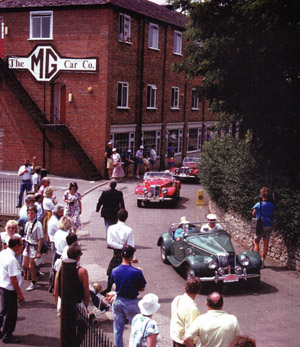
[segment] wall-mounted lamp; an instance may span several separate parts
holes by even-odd
[[[73,95],[74,94],[70,93],[68,95],[68,101],[71,103],[73,100]]]
[[[92,93],[93,89],[90,85],[87,89],[88,92],[91,93]]]
[[[4,31],[5,36],[8,36],[8,28],[9,27],[5,26]]]

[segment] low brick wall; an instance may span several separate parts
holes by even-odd
[[[300,248],[297,248],[292,245],[289,245],[285,243],[281,236],[276,236],[276,232],[273,231],[270,240],[269,244],[268,257],[279,263],[280,265],[285,266],[290,269],[300,271]],[[241,216],[234,212],[229,211],[227,212],[222,211],[215,203],[209,201],[209,210],[217,215],[219,220],[224,220],[230,223],[231,231],[233,238],[241,243],[246,247],[250,247],[252,243],[253,238],[253,234],[250,233],[250,222],[242,218]]]

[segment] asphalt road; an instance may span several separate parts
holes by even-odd
[[[171,302],[176,295],[183,293],[185,280],[170,266],[163,264],[160,258],[159,248],[155,245],[161,232],[167,231],[171,223],[179,221],[180,217],[185,216],[191,221],[203,221],[207,212],[207,205],[200,208],[196,206],[196,198],[199,185],[189,184],[182,184],[181,197],[177,208],[161,208],[157,207],[149,208],[138,208],[134,192],[136,181],[130,181],[126,183],[120,183],[117,188],[123,191],[126,207],[129,212],[127,224],[133,228],[137,250],[137,257],[140,262],[136,265],[141,268],[147,281],[145,294],[151,292],[157,294],[160,300],[161,307],[154,317],[157,321],[161,332],[161,346],[166,347],[171,346],[169,335],[170,311]],[[300,304],[298,303],[300,278],[299,273],[292,271],[288,271],[274,263],[267,262],[267,268],[262,270],[262,283],[258,289],[241,286],[226,287],[224,310],[237,316],[243,333],[255,338],[258,346],[263,347],[291,346],[292,347],[300,347],[300,331],[298,327],[300,314]],[[83,204],[91,211],[90,216],[85,222],[80,239],[86,250],[82,258],[82,263],[88,268],[91,281],[96,280],[106,284],[106,270],[112,251],[106,248],[104,225],[103,220],[95,211],[96,202],[101,193],[108,186],[103,186],[92,191],[84,197]],[[197,297],[196,301],[201,313],[206,312],[206,291]],[[112,321],[102,323],[104,328],[112,337]],[[128,341],[130,330],[128,326],[124,334],[124,341]],[[243,247],[234,241],[236,251],[242,251]]]
[[[203,221],[207,212],[207,205],[200,208],[196,206],[196,198],[199,185],[189,184],[182,184],[181,197],[177,208],[137,208],[134,190],[137,180],[131,180],[126,182],[118,184],[118,189],[122,190],[129,215],[127,224],[133,228],[139,262],[137,266],[141,268],[147,281],[146,291],[141,295],[152,292],[158,295],[161,307],[154,317],[158,323],[161,334],[161,347],[167,347],[172,345],[169,336],[170,310],[171,302],[176,295],[183,293],[185,280],[170,266],[163,264],[160,258],[159,248],[155,245],[161,233],[166,231],[171,223],[179,221],[180,217],[185,216],[191,221]],[[224,310],[237,316],[241,327],[242,333],[255,338],[259,347],[279,347],[283,346],[300,347],[299,319],[300,315],[299,292],[300,276],[298,272],[289,271],[273,262],[266,261],[267,267],[262,270],[262,283],[258,289],[249,289],[244,286],[229,286],[224,293],[225,301]],[[88,269],[91,282],[99,282],[106,286],[106,269],[113,252],[106,248],[106,239],[103,219],[95,211],[95,207],[102,190],[107,189],[107,181],[93,182],[77,180],[81,193],[85,193],[82,200],[83,208],[82,220],[83,224],[82,228],[78,233],[83,249],[81,264]],[[59,202],[62,202],[63,193],[72,179],[49,176]],[[196,299],[200,312],[206,312],[206,291],[200,294]],[[100,324],[108,336],[112,339],[112,321],[108,320]],[[128,341],[131,327],[127,326],[124,335],[124,342]],[[242,251],[243,247],[234,241],[235,251]],[[4,175],[15,177],[14,173],[5,173]]]

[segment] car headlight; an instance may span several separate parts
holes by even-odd
[[[189,170],[190,175],[193,171],[192,169],[189,169]]]
[[[250,259],[245,255],[241,255],[239,261],[242,266],[248,266],[250,263]]]
[[[179,168],[176,168],[175,173],[178,174],[179,172]]]
[[[163,188],[162,191],[163,194],[167,194],[168,190],[165,188]]]
[[[207,264],[208,268],[211,269],[216,269],[218,265],[216,261],[212,259],[213,260],[210,260]]]
[[[143,191],[144,194],[147,194],[148,193],[148,189],[146,188],[144,188]]]
[[[147,195],[148,198],[151,198],[152,197],[152,193],[150,191]]]

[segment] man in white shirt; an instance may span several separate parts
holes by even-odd
[[[24,297],[20,288],[22,281],[22,277],[19,264],[15,256],[17,255],[21,255],[23,250],[22,239],[19,237],[11,237],[8,242],[8,248],[0,252],[0,294],[1,298],[0,313],[0,329],[3,328],[0,332],[0,336],[3,340],[4,343],[17,343],[21,341],[13,336],[17,320],[18,302],[24,301]]]
[[[107,271],[108,278],[108,282],[107,287],[102,293],[104,295],[111,290],[112,284],[110,281],[110,277],[112,269],[116,267],[122,263],[121,251],[124,245],[128,245],[134,248],[134,241],[133,230],[129,226],[125,225],[125,223],[128,217],[128,213],[126,209],[120,209],[118,213],[118,221],[116,224],[109,226],[107,233],[107,244],[109,248],[113,249],[114,254],[109,264]],[[134,253],[133,263],[139,262]]]
[[[22,207],[22,203],[24,191],[28,192],[31,191],[32,187],[32,175],[35,169],[35,161],[36,157],[33,157],[32,163],[32,167],[30,164],[28,158],[24,160],[24,165],[21,166],[18,171],[18,175],[22,177],[22,180],[20,186],[20,191],[19,195],[17,208],[21,208]]]
[[[151,146],[150,155],[150,160],[149,158],[150,165],[149,170],[152,171],[156,160],[156,146],[154,145]]]
[[[201,232],[209,232],[221,229],[223,229],[221,225],[216,223],[217,218],[215,214],[208,214],[206,218],[207,218],[209,222],[205,224],[203,224],[201,228]]]
[[[176,297],[173,301],[171,307],[171,315],[170,332],[170,336],[173,341],[173,347],[180,347],[185,346],[183,341],[185,333],[191,325],[196,318],[200,315],[198,308],[194,300],[200,292],[202,286],[200,278],[196,277],[192,277],[187,280],[185,286],[185,293]]]
[[[222,295],[216,291],[207,296],[207,302],[208,312],[197,317],[191,326],[185,334],[184,338],[184,342],[187,347],[193,347],[193,340],[195,337],[199,337],[201,347],[229,347],[230,343],[234,337],[241,334],[239,323],[236,317],[222,310],[224,301]]]

